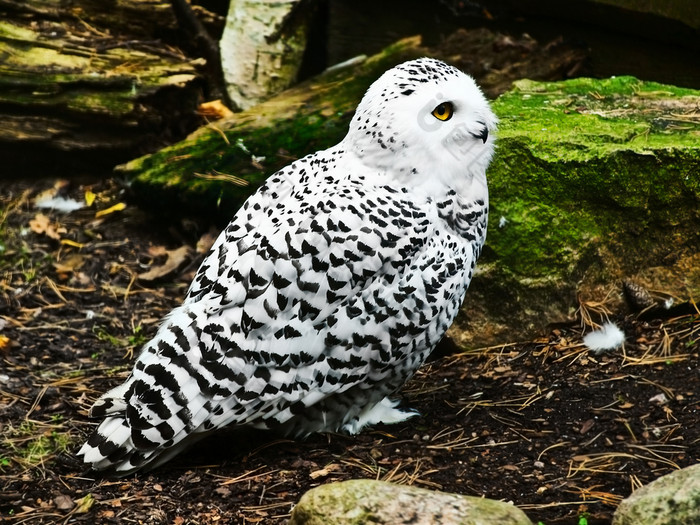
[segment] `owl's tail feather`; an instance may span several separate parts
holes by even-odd
[[[153,469],[165,463],[188,447],[195,441],[199,440],[205,434],[195,434],[169,448],[162,448],[146,451],[140,451],[135,448],[131,439],[131,430],[123,418],[115,417],[107,417],[79,451],[78,455],[83,456],[83,460],[92,470],[99,471],[108,476],[117,477],[124,477],[140,470],[144,471]]]
[[[101,396],[92,407],[89,414],[91,418],[104,418],[97,428],[78,452],[78,456],[82,456],[83,460],[92,470],[101,471],[108,476],[123,477],[140,470],[151,470],[165,463],[184,450],[207,435],[209,433],[200,428],[192,432],[180,424],[169,443],[153,443],[142,445],[134,442],[134,436],[139,437],[139,431],[135,434],[127,419],[128,408],[125,395],[131,385],[128,379],[124,384],[120,385]],[[204,402],[202,396],[197,396],[191,402],[196,407]],[[181,421],[170,421],[174,425]]]
[[[131,431],[125,419],[126,404],[124,395],[128,387],[128,381],[106,393],[97,400],[91,409],[89,414],[91,418],[105,418],[78,452],[78,456],[83,456],[83,461],[96,471],[104,471],[118,477],[125,476],[137,470],[149,461],[152,454],[144,454],[138,452],[132,440]]]

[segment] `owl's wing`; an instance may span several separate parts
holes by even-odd
[[[442,251],[429,247],[436,242],[430,206],[412,202],[408,195],[391,188],[336,185],[289,184],[284,177],[275,177],[248,201],[222,233],[201,266],[182,306],[173,311],[143,350],[127,383],[108,393],[95,404],[91,415],[108,417],[81,452],[99,469],[121,462],[117,468],[127,471],[146,463],[195,434],[230,424],[282,425],[307,409],[353,388],[367,391],[384,382],[392,392],[407,379],[400,367],[417,368],[421,362],[404,364],[412,352],[437,343],[442,333],[423,334],[440,313],[441,281],[454,281],[450,289],[461,298],[459,261],[444,261]],[[380,397],[365,395],[363,401],[376,403],[389,392],[378,390]],[[97,456],[89,447],[107,452]]]

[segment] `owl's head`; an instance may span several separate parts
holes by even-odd
[[[463,194],[474,194],[479,192],[475,185],[486,185],[485,172],[494,151],[494,136],[497,120],[483,94],[472,78],[454,67],[435,59],[423,58],[403,63],[387,71],[372,84],[358,106],[345,142],[368,167],[380,169],[407,186],[423,188],[430,194],[441,194],[445,188],[454,189]]]

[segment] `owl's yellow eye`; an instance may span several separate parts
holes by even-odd
[[[452,117],[454,110],[453,104],[450,102],[443,102],[436,107],[432,112],[432,115],[439,120],[443,121],[447,121]]]

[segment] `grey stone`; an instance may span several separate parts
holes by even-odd
[[[700,463],[668,474],[639,489],[626,499],[622,501],[614,515],[612,525],[687,525],[700,523]]]
[[[307,492],[293,510],[289,525],[322,525],[383,524],[400,525],[404,524],[419,525],[533,525],[522,511],[513,505],[495,500],[435,491],[372,480],[351,480],[319,486]]]

